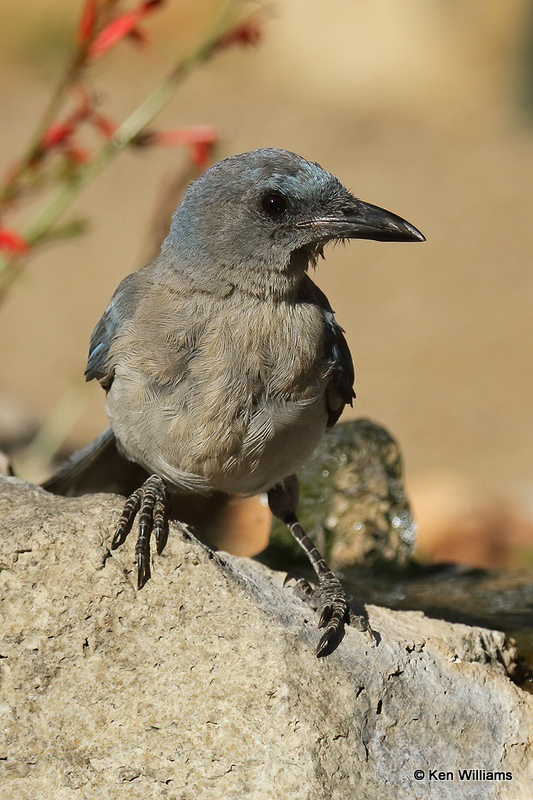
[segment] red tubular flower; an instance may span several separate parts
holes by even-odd
[[[107,117],[100,114],[96,114],[91,117],[91,122],[106,139],[111,139],[117,129],[117,126],[114,121]]]
[[[9,253],[18,254],[26,252],[30,249],[30,245],[17,233],[10,229],[0,227],[0,251],[9,252]]]
[[[257,45],[261,39],[263,33],[260,21],[256,18],[249,18],[228,31],[220,37],[216,44],[217,49],[225,48],[235,44],[242,45]]]
[[[151,132],[147,134],[150,138],[150,144],[155,144],[163,146],[167,146],[198,145],[196,144],[210,145],[214,144],[219,138],[216,130],[213,126],[203,125],[190,127],[175,130]]]
[[[75,126],[87,119],[94,113],[95,102],[84,87],[78,84],[73,86],[72,89],[73,94],[77,95],[76,103],[74,109],[67,119],[68,122]]]
[[[91,157],[91,153],[88,149],[81,147],[71,139],[63,150],[65,157],[72,163],[77,165],[79,164],[83,165],[89,162]]]
[[[88,150],[79,146],[74,137],[75,127],[66,123],[51,126],[45,134],[41,142],[36,155],[35,164],[39,162],[47,152],[56,149],[64,155],[68,161],[78,164],[84,164],[89,162],[91,154]]]
[[[196,167],[201,168],[205,166],[208,162],[209,156],[211,149],[212,143],[208,144],[204,143],[196,143],[192,148],[191,155],[191,159],[193,163]]]
[[[142,132],[134,139],[136,145],[143,146],[157,145],[164,146],[190,146],[192,150],[191,157],[194,164],[199,167],[204,167],[208,159],[211,147],[217,142],[219,137],[216,129],[212,126],[205,125],[168,131]]]
[[[89,46],[88,51],[88,58],[93,59],[100,57],[118,42],[127,36],[132,34],[137,37],[142,35],[137,29],[138,23],[148,15],[157,9],[165,0],[147,0],[138,7],[138,8],[119,17],[103,29]]]
[[[86,0],[85,4],[82,11],[76,37],[79,44],[86,45],[89,43],[94,27],[96,12],[97,0]]]
[[[130,31],[127,35],[130,40],[134,41],[137,45],[141,46],[145,46],[150,44],[150,40],[148,36],[145,31],[138,27],[136,27]]]
[[[43,136],[39,148],[42,151],[47,151],[64,142],[70,137],[71,137],[74,131],[74,125],[69,122],[57,123],[50,126]]]
[[[94,123],[109,139],[115,130],[114,123],[100,115],[96,115],[94,109],[94,101],[83,87],[76,87],[77,95],[75,108],[66,118],[63,122],[55,123],[50,126],[43,136],[36,153],[34,164],[38,163],[48,152],[54,149],[59,150],[66,154],[67,158],[78,163],[85,163],[89,160],[90,154],[78,146],[74,137],[81,123],[88,121]]]

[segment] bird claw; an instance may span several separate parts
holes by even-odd
[[[310,605],[316,610],[316,606],[313,606],[310,598],[316,590],[316,586],[307,579],[301,575],[298,571],[294,570],[287,573],[283,582],[283,587],[285,588],[292,582],[294,582],[294,593]]]
[[[140,590],[150,578],[150,540],[153,532],[156,542],[157,553],[161,554],[165,546],[168,536],[168,526],[167,511],[168,495],[163,480],[156,475],[152,475],[134,492],[127,499],[113,537],[111,549],[116,549],[124,543],[132,528],[135,518],[139,515],[139,533],[135,550],[135,558],[137,566],[137,582]]]
[[[330,654],[338,647],[345,635],[345,625],[350,625],[361,631],[366,631],[370,630],[368,619],[362,615],[354,614],[349,605],[349,600],[339,580],[333,575],[322,578],[317,586],[296,573],[288,573],[284,581],[284,587],[291,581],[295,582],[294,590],[298,597],[306,602],[314,610],[319,614],[318,629],[325,629],[316,649],[316,657],[324,657]]]
[[[350,610],[348,598],[340,582],[335,576],[331,575],[321,579],[313,594],[313,601],[316,605],[316,609],[319,616],[318,627],[325,630],[316,648],[316,657],[323,657],[328,655],[336,649],[344,637],[345,631],[345,625],[350,623]]]

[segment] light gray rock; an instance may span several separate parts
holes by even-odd
[[[421,613],[368,608],[378,642],[351,628],[337,651],[326,659],[317,659],[313,651],[319,637],[314,614],[282,584],[284,576],[252,562],[224,556],[226,570],[173,527],[165,553],[154,560],[152,579],[141,592],[135,589],[132,540],[112,554],[107,547],[122,504],[120,498],[104,494],[63,500],[9,477],[0,481],[0,513],[2,521],[1,598],[0,797],[12,800],[140,799],[225,800],[230,798],[312,800],[382,800],[410,798],[524,800],[533,796],[531,745],[533,730],[533,698],[514,685],[505,672],[512,669],[514,653],[500,633],[425,618]],[[458,768],[511,772],[510,780],[460,781]],[[430,779],[429,770],[452,772],[453,780]],[[422,781],[413,778],[416,769],[426,772]]]

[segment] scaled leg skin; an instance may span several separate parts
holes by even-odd
[[[139,533],[135,550],[138,587],[140,590],[150,578],[150,540],[153,531],[155,538],[158,555],[164,549],[168,536],[168,521],[167,517],[168,495],[164,482],[158,475],[152,475],[145,483],[129,496],[124,506],[123,511],[116,528],[112,543],[111,548],[116,549],[123,544],[132,528],[135,518],[139,513]]]
[[[272,513],[287,525],[292,534],[305,552],[318,578],[318,586],[314,587],[302,577],[297,581],[298,593],[304,599],[319,613],[319,628],[325,628],[316,650],[317,657],[327,656],[335,650],[343,639],[345,631],[345,624],[353,623],[361,630],[369,630],[368,618],[364,616],[353,618],[351,613],[347,596],[339,580],[329,567],[300,524],[295,513],[298,502],[298,482],[296,476],[290,476],[281,483],[273,487],[268,494],[269,505]]]

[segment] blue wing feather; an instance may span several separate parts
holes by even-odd
[[[336,321],[333,310],[326,295],[308,277],[308,284],[312,298],[322,309],[324,322],[324,339],[325,355],[331,365],[330,375],[331,379],[330,387],[339,400],[335,404],[328,404],[328,427],[335,425],[341,415],[345,405],[353,405],[355,374],[353,362],[343,329]]]
[[[107,391],[112,383],[114,371],[113,366],[110,362],[110,346],[125,321],[131,319],[137,304],[141,291],[141,282],[139,278],[139,273],[133,273],[124,279],[116,290],[108,307],[95,328],[91,337],[87,366],[85,372],[86,382],[95,378],[99,380]]]

